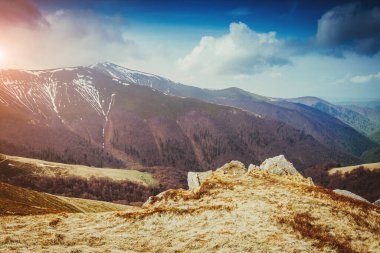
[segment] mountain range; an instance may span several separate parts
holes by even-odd
[[[108,166],[117,168],[124,167],[152,172],[159,178],[175,178],[174,184],[184,185],[187,171],[204,171],[221,165],[233,159],[238,159],[244,162],[260,162],[266,157],[283,153],[301,170],[308,167],[329,162],[345,164],[360,163],[360,157],[365,151],[376,148],[377,144],[364,135],[368,129],[359,129],[361,120],[365,126],[365,118],[358,116],[351,125],[343,121],[347,118],[339,116],[299,99],[296,101],[263,97],[237,88],[232,88],[221,90],[209,90],[176,83],[160,76],[132,70],[110,63],[101,63],[86,67],[64,68],[45,70],[0,70],[0,152],[13,155],[18,155],[59,162],[82,164],[100,167]],[[346,109],[341,113],[346,115],[350,109]]]
[[[380,130],[380,113],[373,109],[358,107],[354,110],[347,107],[335,105],[316,97],[303,97],[295,99],[281,99],[265,97],[234,87],[221,90],[215,90],[203,89],[174,82],[168,79],[158,76],[132,70],[107,62],[90,66],[93,68],[105,74],[133,82],[140,85],[148,86],[170,95],[186,97],[194,97],[208,102],[240,108],[257,114],[262,116],[266,116],[285,123],[314,136],[318,141],[329,146],[334,145],[338,146],[347,152],[359,156],[368,148],[368,143],[362,143],[362,137],[350,128],[352,128],[359,132],[367,137]]]

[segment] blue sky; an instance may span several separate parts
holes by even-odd
[[[201,87],[216,89],[235,86],[263,95],[277,97],[291,97],[311,95],[327,98],[363,98],[380,99],[380,4],[374,1],[194,1],[85,0],[81,1],[63,0],[14,0],[11,4],[0,1],[0,25],[4,35],[0,40],[0,51],[3,55],[0,66],[12,68],[47,68],[65,66],[87,65],[103,61],[110,61],[123,66],[162,75],[176,81]]]

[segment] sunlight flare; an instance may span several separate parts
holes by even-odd
[[[4,64],[5,60],[6,57],[5,52],[1,47],[0,50],[0,66]]]

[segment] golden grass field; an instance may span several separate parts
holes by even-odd
[[[98,213],[85,213],[73,214],[67,213],[29,216],[10,216],[0,217],[0,252],[219,252],[380,252],[380,207],[339,195],[327,189],[315,186],[308,180],[299,175],[285,176],[271,174],[265,171],[254,170],[239,176],[227,175],[216,172],[194,191],[182,190],[169,190],[152,198],[142,207],[125,211]]]
[[[11,171],[8,173],[21,173],[27,175],[32,175],[36,176],[40,175],[47,176],[77,176],[85,178],[96,177],[107,177],[114,180],[127,180],[145,185],[153,185],[158,183],[149,172],[141,172],[136,170],[120,169],[98,168],[80,165],[75,165],[58,163],[39,160],[14,156],[4,155],[0,155],[0,171],[7,169],[17,171],[15,172]],[[3,164],[7,166],[1,166]]]

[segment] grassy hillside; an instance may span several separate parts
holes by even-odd
[[[104,202],[80,199],[55,196],[50,194],[43,193],[30,190],[3,183],[0,183],[0,216],[9,215],[31,215],[66,212],[72,213],[93,212],[119,211],[123,210],[127,210],[132,207]]]
[[[128,204],[132,202],[143,202],[150,196],[156,194],[161,190],[161,186],[151,173],[133,170],[97,168],[78,165],[73,165],[49,162],[33,159],[3,155],[0,154],[0,182],[2,182],[29,189],[62,196],[113,202]]]
[[[64,216],[55,215],[20,217],[1,217],[0,222],[3,235],[0,239],[0,252],[28,250],[34,252],[42,251],[69,252],[105,252],[109,251],[122,252],[302,252],[380,252],[380,242],[378,238],[380,231],[380,208],[375,205],[342,196],[324,188],[313,186],[310,181],[298,175],[290,176],[281,176],[258,170],[236,176],[216,172],[195,191],[179,190],[170,190],[162,193],[143,207],[128,211],[94,214],[71,214]],[[53,222],[60,218],[53,227],[48,224]]]
[[[107,177],[113,180],[129,180],[129,181],[145,185],[155,185],[157,182],[150,173],[137,171],[137,170],[118,169],[98,168],[80,165],[76,165],[57,163],[34,159],[6,155],[0,154],[0,175],[7,176],[60,176],[58,177],[67,176],[76,176],[85,178],[98,177]]]
[[[336,165],[317,166],[312,168],[308,168],[304,173],[306,176],[310,176],[316,184],[332,189],[342,189],[350,191],[365,198],[371,202],[373,202],[380,199],[380,186],[379,182],[380,178],[380,163],[373,163],[371,164],[364,164],[345,167],[336,166]]]
[[[331,174],[340,173],[342,174],[349,173],[358,168],[358,167],[362,167],[370,171],[380,170],[380,162],[378,163],[373,163],[365,164],[350,166],[334,168],[331,168],[328,172],[331,176]]]

